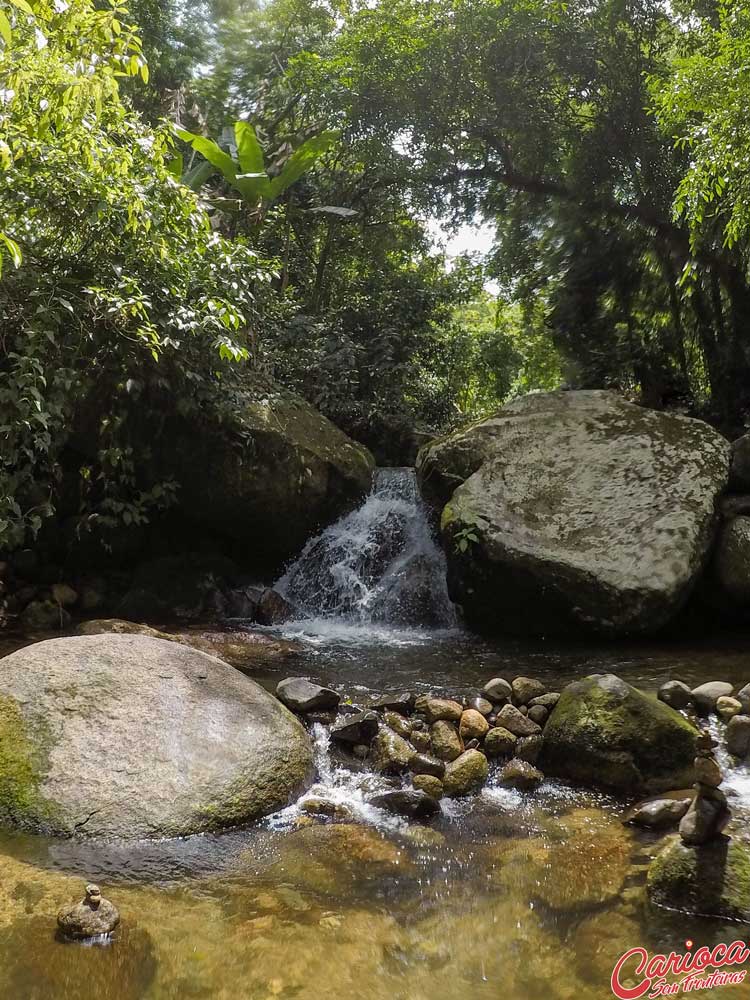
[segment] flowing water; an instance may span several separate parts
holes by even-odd
[[[683,950],[686,937],[703,944],[746,936],[748,930],[649,908],[643,891],[647,861],[659,845],[658,837],[622,825],[626,803],[547,780],[532,794],[501,789],[494,768],[481,794],[445,803],[443,813],[428,824],[410,824],[371,807],[367,800],[388,781],[330,749],[326,725],[311,728],[316,752],[316,786],[285,810],[247,829],[177,841],[106,846],[12,834],[0,835],[0,997],[12,1000],[74,1000],[90,996],[110,1000],[255,1000],[355,995],[365,1000],[414,1000],[482,998],[586,1000],[611,996],[609,978],[618,955],[639,943],[653,951]],[[279,584],[299,610],[299,619],[272,633],[293,642],[289,657],[255,661],[254,678],[272,690],[280,678],[295,673],[334,687],[355,705],[373,694],[403,689],[461,695],[475,693],[490,676],[532,675],[556,691],[574,677],[609,669],[650,691],[672,676],[693,683],[716,677],[744,684],[750,677],[745,639],[725,636],[698,643],[562,644],[545,641],[484,641],[462,632],[447,601],[441,553],[435,548],[408,469],[381,474],[365,505],[312,541]],[[122,911],[123,925],[108,946],[69,945],[55,939],[55,910],[94,878]],[[734,835],[745,836],[750,812],[750,775],[726,760]],[[325,797],[339,810],[336,822],[313,819],[303,808],[310,796]],[[211,640],[231,658],[242,635],[210,634]]]

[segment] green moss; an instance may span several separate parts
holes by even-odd
[[[669,839],[652,864],[648,876],[648,896],[655,904],[688,912],[750,922],[750,849],[739,842],[722,838],[700,847],[693,847],[683,844],[676,836]]]
[[[0,822],[14,826],[42,828],[51,814],[51,806],[42,796],[39,789],[45,772],[49,746],[46,734],[31,734],[17,702],[10,697],[0,695]]]

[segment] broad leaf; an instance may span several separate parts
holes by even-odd
[[[247,121],[236,121],[234,131],[239,163],[242,173],[246,174],[261,175],[266,173],[264,163],[264,154],[253,128]]]
[[[280,173],[270,181],[270,198],[273,199],[279,196],[301,177],[329,149],[336,139],[336,133],[329,131],[313,137],[304,142],[291,156]]]

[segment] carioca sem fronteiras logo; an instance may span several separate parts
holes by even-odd
[[[687,950],[683,953],[657,954],[650,956],[647,950],[641,947],[634,947],[623,954],[614,967],[611,979],[611,990],[619,1000],[638,1000],[643,997],[654,998],[743,983],[748,971],[732,968],[746,963],[750,958],[750,947],[743,941],[735,941],[730,944],[719,943],[711,948],[703,946],[692,952],[693,942],[689,940],[685,942]],[[634,979],[637,983],[632,986],[624,986],[623,981],[631,983]],[[667,977],[682,977],[670,981]]]

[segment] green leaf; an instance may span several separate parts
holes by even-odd
[[[179,137],[190,144],[194,150],[200,153],[208,162],[221,171],[225,178],[233,184],[236,180],[236,165],[230,156],[219,147],[217,143],[207,137],[196,135],[178,127],[175,132]]]
[[[181,177],[182,183],[194,191],[198,191],[209,177],[215,172],[215,167],[204,159]]]
[[[265,175],[264,155],[254,129],[247,121],[236,121],[234,131],[237,148],[239,164],[243,174]]]
[[[181,180],[183,172],[183,157],[181,153],[177,153],[173,158],[169,159],[166,163],[166,167],[169,173],[177,180]]]
[[[5,43],[6,47],[10,47],[12,40],[12,33],[10,23],[6,15],[0,10],[0,33]]]
[[[300,178],[329,149],[336,139],[336,133],[328,131],[307,140],[292,154],[280,174],[273,178],[270,185],[270,198],[275,199]]]

